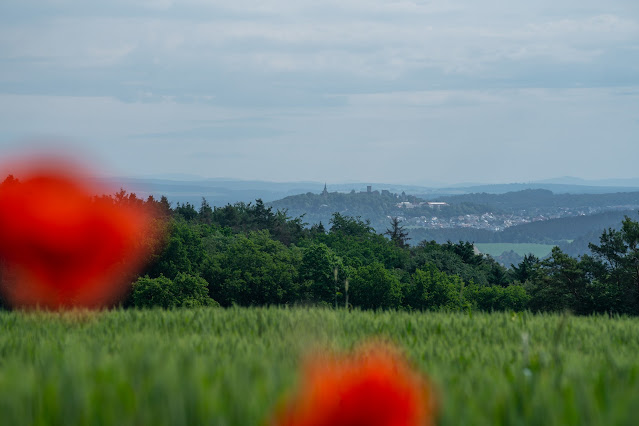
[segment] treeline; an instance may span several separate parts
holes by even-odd
[[[526,309],[529,297],[517,276],[487,256],[474,254],[473,244],[424,242],[417,247],[408,247],[405,233],[398,222],[392,238],[376,233],[367,221],[334,213],[327,226],[319,224],[308,227],[300,218],[290,218],[285,211],[275,211],[258,200],[254,203],[239,203],[214,209],[204,200],[199,208],[189,204],[177,204],[170,212],[164,249],[155,256],[147,269],[135,283],[126,305],[139,307],[160,306],[164,307],[210,305],[232,306],[297,305],[347,306],[368,309],[387,308],[417,310],[426,309],[481,309],[485,310]]]
[[[600,236],[599,245],[590,244],[591,255],[574,258],[555,248],[550,256],[542,261],[530,255],[507,270],[489,256],[475,253],[473,243],[423,241],[412,247],[408,244],[407,234],[399,220],[392,220],[386,233],[380,234],[366,221],[334,212],[328,223],[308,226],[301,217],[291,218],[286,210],[274,210],[260,201],[213,207],[203,198],[199,208],[188,203],[171,206],[166,197],[142,199],[122,191],[108,198],[114,203],[135,203],[155,212],[157,232],[150,232],[143,244],[157,248],[148,260],[148,266],[138,278],[134,278],[129,297],[122,303],[126,307],[139,307],[307,305],[353,307],[365,309],[403,309],[494,310],[571,311],[578,314],[602,313],[639,315],[639,224],[626,216],[619,230],[609,229]]]
[[[388,308],[412,310],[433,309],[453,309],[558,311],[569,310],[578,314],[602,313],[639,315],[639,224],[626,216],[619,230],[610,229],[604,232],[598,245],[590,245],[591,255],[574,258],[555,248],[549,258],[541,260],[531,255],[509,269],[503,267],[489,256],[475,253],[472,243],[423,241],[411,248],[399,221],[392,221],[386,235],[377,234],[367,221],[335,213],[327,225],[319,224],[307,227],[301,218],[290,218],[285,211],[275,211],[258,200],[253,204],[240,203],[212,209],[204,199],[198,210],[193,205],[178,205],[169,211],[167,240],[164,249],[156,255],[142,277],[136,281],[127,304],[131,306],[189,306],[219,304],[223,306],[304,305],[347,306],[368,309]]]

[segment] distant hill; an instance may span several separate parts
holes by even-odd
[[[452,196],[443,196],[439,198],[451,204],[466,203],[489,205],[498,210],[512,212],[525,210],[530,211],[564,208],[576,209],[581,208],[588,212],[588,209],[612,209],[625,210],[639,208],[639,191],[591,194],[557,194],[545,189],[526,189],[520,191],[501,194],[476,193]]]
[[[473,194],[476,193],[501,194],[526,190],[544,190],[551,191],[556,194],[598,194],[639,191],[639,185],[628,186],[618,185],[602,186],[604,185],[584,185],[551,183],[511,183],[507,184],[497,184],[457,186],[442,188],[430,188],[423,192],[414,192],[416,196],[428,198],[432,196]]]
[[[395,194],[385,191],[339,193],[335,192],[322,194],[311,193],[289,196],[268,204],[276,209],[287,210],[290,217],[304,216],[304,221],[310,224],[321,222],[327,225],[334,212],[370,220],[372,226],[379,232],[385,232],[391,216],[403,217],[413,245],[425,240],[434,240],[440,243],[448,241],[465,241],[489,243],[519,243],[564,244],[572,240],[576,241],[588,234],[600,235],[605,228],[619,226],[625,215],[634,216],[639,208],[639,192],[632,192],[605,194],[553,194],[549,190],[528,190],[503,194],[471,194],[437,198],[449,204],[435,209],[416,196]],[[507,227],[500,231],[495,231],[488,225],[454,225],[456,218],[471,215],[479,216],[485,213],[506,216],[510,214],[528,218],[528,223]],[[440,218],[451,218],[446,225],[438,229],[414,225],[436,216]],[[588,241],[582,243],[576,242],[570,249],[582,252]],[[400,203],[410,203],[412,208],[398,207]]]
[[[406,218],[411,217],[428,217],[439,216],[446,217],[469,214],[480,214],[491,210],[491,206],[478,205],[471,203],[458,203],[441,208],[437,208],[428,205],[426,201],[415,196],[396,194],[386,191],[357,192],[353,190],[349,193],[332,192],[323,194],[308,193],[286,197],[283,199],[267,203],[274,208],[281,210],[287,210],[289,216],[295,217],[304,215],[304,221],[310,224],[322,222],[327,225],[334,212],[345,215],[357,217],[358,216],[365,220],[369,220],[375,229],[382,233],[388,226],[390,217],[396,216]],[[410,208],[397,206],[401,203],[409,204]]]
[[[239,202],[252,202],[259,198],[264,202],[268,202],[282,199],[288,196],[310,193],[320,194],[325,184],[317,182],[276,182],[249,180],[217,179],[189,179],[189,175],[171,175],[171,178],[141,178],[119,177],[100,179],[106,185],[117,188],[121,187],[142,197],[150,195],[157,197],[164,195],[172,202],[189,203],[199,206],[203,197],[213,206],[222,206]],[[394,193],[401,193],[430,192],[430,188],[411,185],[385,184],[379,183],[369,184],[361,183],[330,184],[331,192],[345,193],[366,191],[369,185],[379,191],[383,190]]]
[[[421,201],[413,196],[401,198],[389,192],[381,193],[377,191],[369,193],[353,191],[349,193],[334,192],[323,194],[308,193],[290,196],[268,203],[274,208],[280,210],[287,210],[289,216],[295,217],[304,215],[304,222],[312,224],[321,222],[327,225],[334,212],[350,216],[359,217],[370,220],[373,226],[377,229],[384,226],[387,221],[387,216],[395,214],[398,209],[396,205],[401,201],[411,200],[415,202]]]
[[[611,179],[606,179],[590,180],[569,176],[562,177],[536,181],[533,183],[549,184],[563,184],[574,185],[604,187],[624,187],[628,188],[630,187],[639,188],[639,178]]]

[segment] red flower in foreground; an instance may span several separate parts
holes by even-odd
[[[7,180],[0,188],[0,259],[4,267],[0,271],[0,282],[3,294],[13,306],[26,308],[38,306],[53,309],[72,307],[94,308],[109,305],[123,295],[132,277],[148,254],[141,237],[148,231],[151,216],[139,208],[118,204],[109,198],[93,199],[92,189],[76,176],[56,170],[36,168],[18,183]]]
[[[345,356],[317,356],[309,360],[305,366],[298,391],[284,406],[271,424],[275,426],[427,426],[434,423],[436,407],[434,391],[424,378],[410,367],[407,361],[392,347],[380,343],[362,347],[353,354]]]

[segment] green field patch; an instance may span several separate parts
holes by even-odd
[[[639,322],[634,318],[601,316],[535,315],[528,313],[465,313],[337,310],[310,308],[204,308],[67,314],[0,312],[0,417],[2,425],[157,425],[262,425],[294,385],[303,355],[319,348],[343,351],[372,338],[386,338],[402,349],[415,368],[430,377],[440,396],[442,415],[437,425],[636,425],[636,408],[639,404]]]
[[[513,251],[519,255],[523,256],[531,253],[537,257],[542,258],[550,254],[555,245],[527,243],[474,243],[475,247],[482,253],[488,254],[494,257],[499,256],[504,252]]]

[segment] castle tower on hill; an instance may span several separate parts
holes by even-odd
[[[322,195],[328,195],[328,193],[326,184],[326,182],[323,190],[321,194]]]

